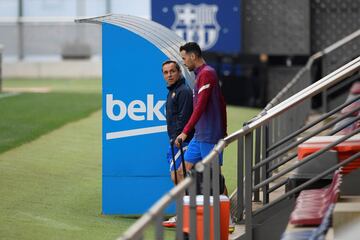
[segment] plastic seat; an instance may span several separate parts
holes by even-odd
[[[350,133],[356,129],[358,128],[358,121],[354,122],[350,124],[349,124],[353,119],[354,121],[355,116],[353,116],[344,119],[335,124],[333,128],[332,128],[333,130],[344,126],[347,126],[343,128],[343,129],[336,133],[336,135],[346,135]]]
[[[330,206],[336,202],[339,195],[340,190],[340,185],[342,181],[341,169],[335,171],[333,176],[333,180],[329,187],[322,189],[306,190],[302,191],[296,201],[296,204],[294,209],[290,216],[289,223],[296,225],[319,225],[322,221]]]
[[[356,81],[358,82],[353,83],[352,87],[350,89],[350,93],[353,94],[360,94],[360,81]]]
[[[335,204],[331,204],[327,210],[321,223],[317,228],[311,230],[307,230],[291,232],[285,232],[282,236],[281,240],[318,240],[323,239],[327,232],[330,226],[331,222],[331,217]]]
[[[354,102],[343,108],[340,112],[341,114],[345,114],[349,113],[359,107],[360,107],[360,100],[358,100]],[[353,116],[357,116],[359,112],[359,110],[355,111],[352,115]]]
[[[300,199],[308,196],[319,195],[317,196],[322,197],[332,191],[338,182],[339,183],[342,179],[342,175],[340,174],[341,168],[340,169],[335,171],[333,175],[332,181],[329,187],[318,189],[314,189],[304,190],[300,192],[298,199],[300,198]]]
[[[326,201],[318,205],[312,205],[311,209],[309,207],[311,204],[296,206],[296,208],[292,213],[290,217],[290,223],[296,225],[320,225],[329,207],[336,202],[336,201],[338,197],[339,191],[338,189],[333,192],[333,193],[331,197]],[[311,201],[313,200],[309,200],[309,202]]]

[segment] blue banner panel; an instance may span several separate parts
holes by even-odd
[[[169,177],[123,177],[125,178],[117,177],[103,177],[103,206],[102,210],[103,214],[111,215],[115,214],[132,215],[139,215],[145,213],[152,205],[154,203],[163,196],[163,193],[168,191],[173,185],[168,181]],[[171,204],[165,211],[166,214],[171,214],[175,213],[175,204]]]
[[[107,214],[141,214],[159,197],[172,187],[170,178],[166,156],[168,145],[168,137],[166,132],[165,103],[167,91],[166,84],[161,71],[161,63],[167,59],[166,55],[150,42],[128,30],[108,23],[102,23],[103,59],[103,103],[102,107],[103,133],[103,212]],[[154,181],[153,177],[161,180]],[[111,177],[111,181],[104,180]]]
[[[152,20],[157,22],[173,30],[181,37],[187,41],[193,41],[198,42],[202,49],[215,52],[234,53],[239,53],[241,49],[241,0],[191,0],[152,0]]]

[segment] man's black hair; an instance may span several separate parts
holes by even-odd
[[[185,44],[180,47],[180,52],[183,51],[185,51],[187,53],[193,53],[198,57],[202,57],[202,52],[200,46],[195,42],[189,42]]]
[[[165,60],[167,61],[163,62],[162,67],[163,69],[163,66],[167,64],[174,63],[176,67],[176,68],[180,73],[181,70],[179,65],[176,61],[172,60]]]

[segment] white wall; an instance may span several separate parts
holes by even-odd
[[[23,0],[24,5],[23,8],[23,12],[24,16],[42,17],[69,16],[71,17],[80,15],[83,16],[97,16],[106,14],[106,6],[107,0]],[[111,13],[118,13],[138,16],[150,19],[151,11],[151,0],[110,0],[111,9]],[[18,16],[18,0],[0,0],[0,17],[14,17]]]

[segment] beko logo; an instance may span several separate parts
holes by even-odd
[[[165,101],[161,100],[157,101],[154,106],[154,95],[150,94],[147,95],[147,99],[146,104],[140,100],[132,100],[127,107],[124,102],[120,100],[114,100],[112,94],[106,94],[106,111],[107,115],[111,120],[116,121],[120,121],[124,119],[128,115],[130,119],[135,121],[154,120],[154,115],[159,120],[166,120],[165,115],[159,110],[165,105]],[[114,112],[114,108],[116,105],[120,110],[116,115]]]
[[[146,102],[139,100],[135,100],[131,101],[128,105],[124,102],[118,99],[114,99],[113,94],[106,94],[106,114],[109,119],[113,121],[119,121],[123,120],[127,116],[134,121],[149,121],[156,120],[165,121],[166,119],[164,113],[160,111],[165,104],[165,100],[160,100],[154,103],[154,94],[147,94]],[[123,131],[111,132],[106,133],[106,140],[142,135],[156,133],[165,132],[167,129],[166,125],[161,125],[163,126],[158,126],[142,128],[127,130]]]

